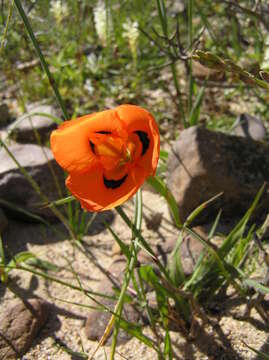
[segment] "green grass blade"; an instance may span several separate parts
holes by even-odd
[[[28,261],[30,259],[32,259],[36,257],[34,254],[28,251],[24,251],[17,254],[12,258],[8,264],[8,267],[7,272],[9,272],[10,271],[12,267],[14,267],[18,266],[18,264],[24,263]]]
[[[220,249],[220,256],[224,258],[234,245],[239,237],[242,236],[245,229],[246,225],[254,211],[263,193],[265,185],[262,185],[262,186],[255,197],[255,198],[252,204],[244,216],[235,227],[227,237]]]
[[[2,238],[0,233],[0,266],[1,264],[0,271],[0,280],[4,285],[7,282],[8,278],[8,269],[5,268],[6,262],[5,254],[4,249]]]
[[[71,202],[75,200],[76,200],[74,196],[71,195],[71,196],[66,197],[49,203],[48,205],[42,205],[45,207],[51,208],[55,206],[59,206],[70,203]]]
[[[188,74],[188,103],[189,125],[191,126],[195,124],[196,124],[199,118],[199,113],[200,105],[196,104],[193,105],[192,101],[194,88],[194,80],[192,72],[192,61],[191,57],[189,61]],[[193,6],[194,1],[192,0],[188,0],[187,4],[188,24],[188,49],[191,53],[192,50],[193,36]]]
[[[193,231],[186,228],[186,231],[193,236],[204,245],[207,250],[207,254],[195,269],[190,279],[184,284],[184,290],[190,290],[197,296],[206,291],[207,299],[226,281],[234,286],[241,296],[244,296],[245,290],[234,280],[237,278],[241,278],[240,272],[230,263],[225,260],[228,255],[235,247],[242,238],[247,222],[255,209],[264,189],[264,184],[257,194],[252,204],[244,216],[226,238],[220,248],[216,249],[208,242],[203,239]]]
[[[111,349],[110,359],[113,360],[115,354],[118,334],[120,325],[120,321],[122,321],[121,316],[124,304],[124,300],[126,291],[133,274],[134,269],[137,259],[138,243],[137,245],[138,240],[136,234],[133,230],[140,233],[140,231],[142,220],[142,200],[141,189],[136,193],[135,202],[135,218],[134,227],[132,224],[132,242],[129,250],[131,255],[129,256],[127,272],[125,276],[123,285],[120,293],[118,302],[115,308],[115,313],[120,317],[115,320],[115,326],[113,334]]]
[[[175,286],[179,286],[180,284],[184,283],[185,279],[185,274],[184,276],[183,268],[180,255],[180,246],[183,240],[183,235],[182,231],[181,231],[178,237],[175,247],[169,257],[168,264],[168,269],[170,277],[172,281]]]
[[[14,4],[14,0],[11,0],[9,3],[8,15],[6,23],[3,34],[1,41],[0,51],[0,55],[1,55],[5,46],[6,36],[7,38],[7,33],[10,21],[12,17],[12,15]]]
[[[201,87],[201,88],[192,107],[191,108],[189,118],[189,122],[190,126],[192,126],[196,125],[199,121],[200,111],[205,93],[206,85],[205,85]]]
[[[163,0],[156,0],[157,4],[158,13],[162,28],[164,36],[168,37],[168,24],[167,19],[166,8]]]
[[[44,219],[42,217],[35,214],[20,207],[8,201],[1,199],[0,200],[0,204],[5,207],[7,208],[23,215],[30,219],[34,220],[35,222],[39,222],[44,224],[45,225],[49,226],[50,224]]]
[[[182,224],[179,215],[178,207],[175,199],[173,195],[166,185],[165,184],[160,178],[156,176],[154,177],[150,176],[147,180],[147,181],[159,194],[165,198],[167,202],[171,212],[176,225],[178,228],[182,228]]]
[[[62,120],[50,114],[39,112],[34,112],[25,115],[21,117],[15,121],[9,126],[6,137],[4,138],[4,142],[5,141],[9,138],[12,133],[21,122],[28,118],[32,116],[39,116],[47,118],[52,120],[58,125],[62,124]]]
[[[165,332],[164,347],[164,353],[165,359],[167,359],[172,360],[173,358],[172,345],[170,336],[169,331],[167,328]]]
[[[257,359],[264,360],[269,360],[269,354],[267,354],[252,347],[247,344],[243,341],[242,341],[244,344],[246,346],[260,357]]]
[[[49,201],[47,197],[41,190],[38,184],[28,172],[25,168],[20,165],[16,158],[9,149],[5,142],[0,138],[0,144],[14,162],[20,171],[31,185],[36,192],[40,197],[42,201],[46,204],[50,202]],[[76,237],[74,233],[70,227],[69,224],[66,219],[60,211],[54,206],[52,206],[52,211],[55,215],[65,226],[69,233],[72,239]]]
[[[153,339],[151,339],[142,333],[142,327],[136,324],[125,321],[122,317],[119,321],[120,328],[121,328],[127,332],[129,334],[134,337],[135,337],[146,345],[150,348],[155,348],[155,346],[152,340]]]
[[[37,54],[39,58],[44,71],[53,90],[56,98],[66,120],[68,119],[68,115],[63,101],[55,81],[51,73],[38,43],[35,36],[30,23],[26,14],[23,8],[20,0],[14,0],[15,4],[20,15],[22,19],[26,29],[35,49]]]
[[[118,244],[122,252],[126,257],[129,261],[131,257],[131,253],[128,246],[123,242],[113,230],[107,223],[105,223],[107,228],[112,235],[115,240]]]
[[[5,255],[3,243],[2,238],[0,233],[0,261],[1,265],[5,265],[6,261],[5,259]]]
[[[269,294],[269,287],[266,286],[262,284],[255,280],[249,279],[244,279],[243,284],[248,287],[253,288],[258,292],[262,294]]]
[[[210,199],[206,201],[200,205],[194,210],[191,213],[187,218],[184,224],[185,227],[190,225],[200,213],[219,197],[222,196],[223,193],[219,193]]]
[[[212,226],[208,235],[208,238],[209,240],[213,238],[216,232],[217,227],[220,220],[221,214],[222,214],[222,210],[221,209],[218,213],[216,218]]]
[[[58,272],[62,269],[61,268],[54,264],[48,261],[40,259],[36,257],[28,259],[27,258],[26,264],[27,262],[27,265],[40,269],[46,271]]]

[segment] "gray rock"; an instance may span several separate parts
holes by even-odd
[[[4,232],[3,231],[7,228],[8,224],[8,221],[6,216],[5,215],[5,214],[1,208],[0,209],[0,234]]]
[[[59,114],[52,105],[48,105],[32,104],[27,107],[27,113],[22,116],[13,123],[8,127],[8,131],[11,132],[11,137],[18,142],[23,143],[39,143],[35,131],[37,132],[40,138],[41,143],[44,144],[48,140],[50,132],[58,126],[51,118],[47,116],[39,115],[37,114],[46,114],[50,116],[59,117]],[[36,115],[30,115],[34,113]]]
[[[0,128],[6,126],[9,122],[11,119],[11,118],[7,104],[3,103],[4,104],[0,104]]]
[[[24,303],[20,302],[9,305],[7,308],[3,309],[0,318],[0,357],[2,360],[11,359],[16,359],[22,356],[30,347],[36,336],[47,320],[49,307],[47,303],[40,299],[32,299]]]
[[[58,166],[53,158],[52,152],[48,148],[35,145],[12,144],[9,148],[10,151],[20,164],[38,184],[42,192],[48,197],[50,201],[55,200],[61,197],[57,190],[49,165],[53,168],[61,189],[65,190],[64,179],[64,174],[61,168]],[[40,197],[23,174],[20,171],[15,163],[3,148],[0,151],[0,198],[7,201],[35,214],[43,216],[49,219],[53,219],[55,218],[52,212],[49,208],[43,208],[39,205],[42,201]]]
[[[267,134],[266,129],[263,123],[260,119],[250,115],[246,114],[241,114],[237,119],[234,124],[233,127],[233,133],[236,135],[245,137],[250,138],[254,140],[263,140],[265,139]]]
[[[217,132],[213,132],[203,128],[193,127],[182,132],[179,138],[174,144],[168,160],[167,182],[169,187],[176,199],[179,209],[179,213],[182,221],[199,205],[219,193],[224,192],[223,196],[205,209],[202,214],[195,220],[198,222],[203,222],[214,215],[222,207],[224,217],[237,217],[242,215],[249,207],[262,184],[269,181],[269,144],[259,142],[241,137],[233,136]],[[269,193],[265,190],[259,205],[259,214],[263,214],[268,211],[269,205]]]

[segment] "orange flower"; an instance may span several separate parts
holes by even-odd
[[[122,105],[114,109],[88,115],[69,121],[64,122],[60,127],[51,133],[51,148],[56,160],[69,174],[66,180],[66,185],[71,192],[80,202],[82,207],[90,211],[102,211],[110,209],[119,205],[134,195],[147,177],[155,174],[159,156],[160,142],[158,128],[153,116],[147,111],[138,106],[130,105]]]

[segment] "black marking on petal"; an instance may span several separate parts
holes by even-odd
[[[92,152],[95,154],[95,146],[93,142],[89,141]]]
[[[149,148],[150,140],[147,133],[143,131],[135,131],[135,132],[138,136],[142,144],[142,151],[141,155],[144,155],[148,149]]]
[[[106,188],[110,189],[114,189],[118,188],[123,184],[126,179],[128,175],[127,173],[126,175],[122,177],[123,178],[117,180],[109,179],[107,179],[104,175],[103,178],[104,184],[106,187]]]

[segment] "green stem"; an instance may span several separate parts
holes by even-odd
[[[177,95],[178,103],[177,108],[178,106],[178,112],[180,113],[183,120],[183,123],[185,129],[187,126],[185,114],[184,108],[181,96],[180,86],[178,80],[176,68],[174,61],[170,65],[171,70],[173,78],[173,80]]]
[[[2,268],[0,268],[0,279],[3,284],[7,283],[8,277],[8,276],[5,270],[6,259],[5,258],[4,248],[2,238],[0,233],[0,265],[4,267]]]
[[[132,226],[132,223],[121,207],[117,207],[116,209],[119,214],[124,221],[133,231],[137,239],[137,245],[143,249],[143,250],[148,252],[151,255],[154,262],[158,267],[161,273],[159,277],[163,280],[162,281],[173,285],[173,283],[166,268],[161,264],[160,260],[156,257],[154,253],[143,237],[140,231],[138,231],[136,227]],[[176,303],[180,309],[183,316],[187,323],[188,321],[189,323],[189,309],[188,305],[185,300],[172,292],[171,295],[174,299]]]
[[[68,115],[63,101],[55,81],[50,71],[47,63],[43,55],[39,45],[33,31],[29,21],[26,14],[25,13],[20,0],[14,0],[15,4],[20,15],[26,28],[26,29],[35,49],[37,54],[39,58],[44,71],[46,74],[49,82],[54,92],[56,98],[60,107],[61,107],[65,120],[69,119],[68,118]]]
[[[0,269],[2,268],[7,269],[11,269],[22,270],[44,278],[53,282],[55,282],[62,285],[81,292],[82,291],[81,287],[73,285],[69,282],[66,282],[55,277],[49,275],[45,273],[23,266],[19,264],[15,266],[12,266],[0,264]],[[92,290],[83,289],[83,292],[89,296],[93,301],[99,305],[101,304],[92,296],[98,296],[102,298],[113,299],[115,298],[102,293],[91,291]]]
[[[2,38],[0,50],[0,54],[2,53],[5,45],[5,40],[7,36],[7,33],[9,25],[12,15],[14,3],[14,0],[12,1],[10,1],[9,7],[7,20],[6,25],[4,29],[3,37]]]
[[[190,53],[192,49],[193,37],[193,29],[192,25],[193,17],[193,4],[194,0],[189,0],[188,3],[188,45]],[[188,68],[189,74],[188,73],[189,79],[189,83],[188,102],[188,117],[190,116],[192,109],[193,88],[193,84],[192,65],[192,60],[190,57],[189,64],[189,70]],[[188,120],[188,124],[189,126],[189,122]]]
[[[124,304],[124,298],[132,276],[137,259],[138,243],[138,239],[136,235],[132,232],[132,240],[130,252],[131,252],[131,257],[129,260],[127,270],[124,281],[119,298],[119,299],[114,311],[118,316],[116,321],[116,325],[114,330],[111,349],[110,358],[112,360],[114,359],[116,348],[118,332],[119,330],[120,320]],[[138,231],[140,231],[142,220],[142,200],[141,189],[139,189],[136,195],[135,214],[135,221],[134,228]]]

